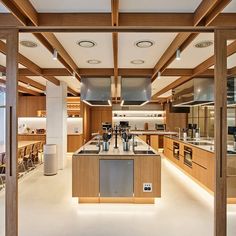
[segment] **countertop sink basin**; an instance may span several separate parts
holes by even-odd
[[[151,150],[136,150],[135,149],[134,154],[142,154],[145,155],[154,154],[156,153]]]
[[[99,152],[99,150],[82,150],[77,153],[79,154],[98,154]]]

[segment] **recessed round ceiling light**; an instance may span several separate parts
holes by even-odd
[[[20,44],[25,47],[31,48],[35,48],[39,45],[38,44],[32,41],[27,40],[24,40],[20,41]]]
[[[194,47],[199,48],[205,48],[210,46],[213,45],[213,41],[209,40],[203,40],[205,41],[201,41],[195,44]]]
[[[154,45],[154,42],[150,40],[142,40],[135,42],[135,45],[140,48],[148,48]]]
[[[85,48],[91,48],[97,45],[96,44],[94,41],[88,40],[81,40],[77,42],[78,45]]]
[[[100,60],[92,59],[88,60],[87,59],[87,63],[92,64],[100,64],[102,62]]]
[[[144,60],[139,59],[136,59],[129,62],[132,64],[144,64]]]

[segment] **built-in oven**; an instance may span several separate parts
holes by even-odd
[[[175,157],[178,161],[179,159],[179,153],[180,155],[179,148],[179,143],[175,142],[173,142],[173,153],[174,159]]]
[[[184,146],[184,164],[190,167],[192,167],[192,149],[190,147]]]

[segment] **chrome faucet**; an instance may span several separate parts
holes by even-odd
[[[174,128],[177,129],[178,129],[179,136],[179,140],[181,137],[181,128],[179,127]]]
[[[98,138],[98,144],[97,145],[100,153],[101,147],[101,141],[100,140],[101,136],[99,135],[97,135],[96,138]]]
[[[133,153],[135,150],[135,134],[133,134],[133,144],[132,142]]]

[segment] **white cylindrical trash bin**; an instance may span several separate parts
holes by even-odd
[[[52,175],[56,175],[57,174],[58,166],[57,149],[57,148],[56,144],[45,144],[44,147],[44,175],[48,176]]]

